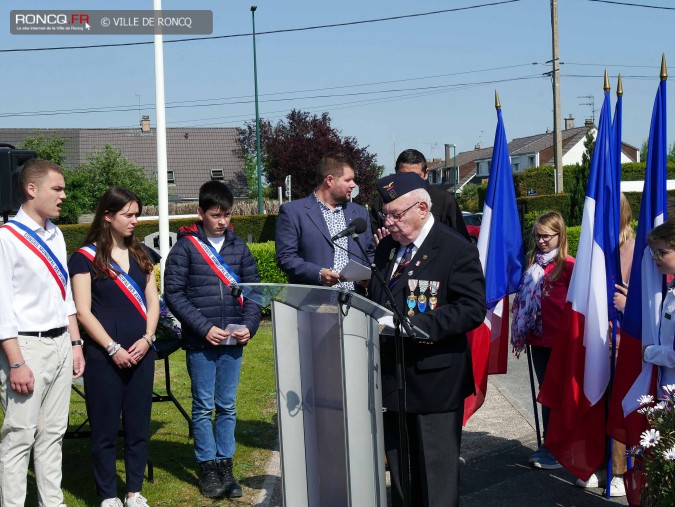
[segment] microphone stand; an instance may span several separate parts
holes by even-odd
[[[409,337],[415,337],[409,320],[396,304],[393,296],[387,284],[377,269],[374,262],[369,262],[372,272],[375,276],[394,314],[394,333],[396,357],[396,371],[398,406],[399,445],[400,449],[399,457],[402,480],[401,486],[402,490],[404,507],[411,507],[410,489],[411,477],[408,434],[406,420],[405,376],[404,361],[404,347],[401,326]],[[359,241],[358,234],[354,233],[351,237],[357,245],[364,258],[368,260],[368,256]]]

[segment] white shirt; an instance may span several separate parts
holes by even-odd
[[[433,215],[429,214],[429,218],[422,228],[416,239],[412,242],[413,244],[411,255],[412,260],[420,247],[428,235],[434,223],[434,219]],[[398,249],[396,260],[393,267],[392,271],[390,275],[395,272],[399,265],[404,254],[407,245],[403,245]]]
[[[647,347],[644,353],[644,361],[659,366],[659,387],[670,384],[675,384],[675,351],[673,348],[673,343],[675,336],[675,288],[669,287],[662,305],[661,319],[660,323],[658,341],[655,345],[651,345]]]
[[[224,236],[219,236],[217,237],[207,237],[208,240],[211,245],[215,248],[216,252],[220,252],[220,250],[224,242],[225,238]]]
[[[65,301],[59,287],[44,263],[12,234],[4,228],[0,228],[0,284],[3,296],[0,306],[0,340],[16,337],[20,331],[44,331],[68,325],[68,316],[77,313],[72,296],[70,278],[67,279],[66,296]],[[46,230],[39,225],[20,208],[14,220],[25,225],[37,234],[49,247],[67,271],[67,255],[65,242],[62,233],[51,221],[47,221]]]

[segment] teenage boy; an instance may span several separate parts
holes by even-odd
[[[64,177],[61,168],[47,161],[34,159],[26,162],[18,179],[25,199],[15,218],[0,228],[0,285],[4,295],[0,310],[0,398],[4,415],[0,446],[0,505],[7,507],[23,506],[25,502],[29,457],[32,449],[39,505],[43,507],[64,507],[61,487],[62,471],[62,439],[67,428],[72,378],[83,376],[85,365],[67,267],[66,245],[61,232],[49,219],[60,216],[61,205],[66,198]]]
[[[233,457],[235,450],[236,396],[239,379],[243,348],[256,332],[261,318],[261,308],[251,300],[233,296],[229,286],[234,283],[252,283],[260,281],[256,264],[245,242],[235,235],[230,226],[234,196],[224,182],[210,181],[200,187],[198,214],[201,220],[190,226],[181,228],[178,241],[167,256],[165,275],[165,298],[169,308],[182,325],[182,338],[191,384],[195,456],[199,464],[199,485],[201,494],[211,498],[226,497],[233,498],[242,496],[242,491],[233,474]],[[215,430],[211,422],[215,407]]]

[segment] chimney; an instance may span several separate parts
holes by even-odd
[[[141,125],[141,129],[143,133],[149,133],[151,130],[150,122],[150,118],[149,115],[144,115],[142,116]]]
[[[476,150],[476,151],[481,149],[481,147],[480,143],[478,143],[474,146],[474,150]]]
[[[450,149],[451,145],[449,144],[445,144],[445,167],[450,167]]]
[[[574,128],[574,118],[571,113],[566,119],[565,117],[565,130]]]

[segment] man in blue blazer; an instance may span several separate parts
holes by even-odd
[[[339,273],[350,259],[364,265],[371,265],[375,248],[368,212],[364,207],[350,201],[352,191],[355,187],[355,166],[352,160],[342,154],[329,154],[322,158],[316,170],[316,190],[305,198],[283,204],[280,209],[275,234],[277,264],[287,275],[290,283],[298,284],[331,286],[338,285],[350,290],[356,289],[354,283],[341,280]],[[360,250],[351,237],[344,237],[332,242],[331,238],[349,226],[357,218],[364,219],[367,229],[357,237],[367,253],[369,259],[364,259]]]

